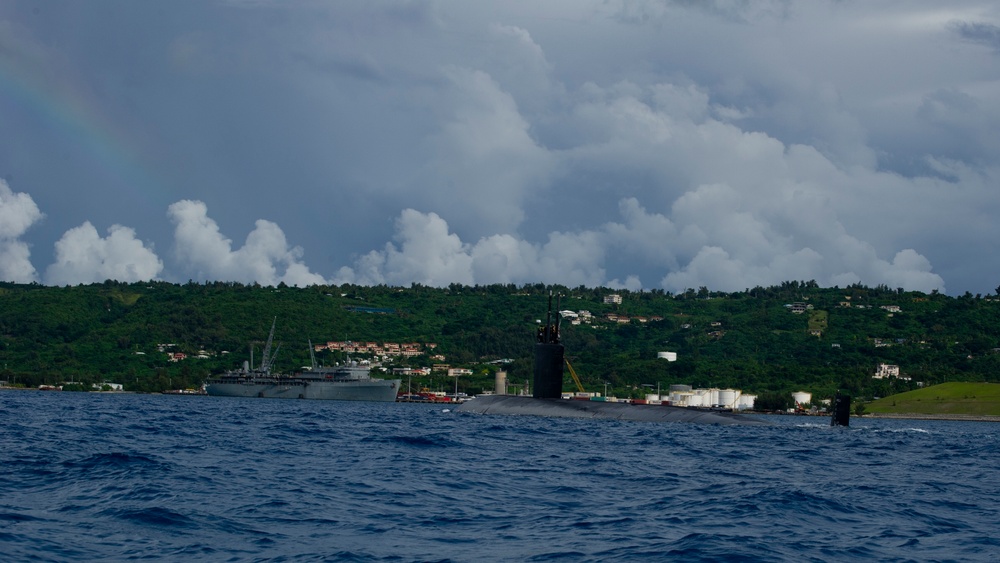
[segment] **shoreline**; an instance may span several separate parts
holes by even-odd
[[[947,414],[907,413],[871,413],[869,412],[862,415],[851,414],[851,419],[894,419],[960,421],[975,422],[1000,422],[1000,415],[987,415]],[[830,413],[792,413],[770,412],[749,412],[750,415],[767,415],[813,417],[830,418]]]
[[[862,415],[851,414],[851,419],[880,419],[961,421],[970,422],[1000,422],[1000,415],[935,414],[913,413],[866,413]],[[750,411],[742,414],[755,415],[768,415],[814,417],[830,418],[828,413],[809,414],[805,413],[782,413],[754,412]],[[33,387],[22,387],[0,386],[0,391],[27,391],[46,392],[55,391],[64,392],[60,389],[41,389]],[[187,393],[180,391],[167,392],[149,394],[154,394],[203,396],[205,393]],[[87,393],[110,394],[137,394],[131,391],[86,391]],[[429,401],[426,403],[433,404]]]

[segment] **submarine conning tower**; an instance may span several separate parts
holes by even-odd
[[[831,407],[832,414],[831,417],[831,426],[849,426],[851,401],[851,397],[837,392],[833,400]]]
[[[544,326],[539,327],[535,347],[535,354],[533,384],[533,397],[537,399],[561,398],[563,378],[564,348],[560,341],[560,316],[557,311],[554,324],[552,320],[552,294],[550,290],[548,304],[548,309]]]

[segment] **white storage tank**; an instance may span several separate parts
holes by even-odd
[[[794,402],[798,405],[806,404],[807,403],[811,403],[811,393],[799,391],[792,394]]]
[[[729,389],[723,389],[718,392],[718,405],[727,408],[735,408],[737,400],[740,394],[740,391]]]
[[[739,410],[752,410],[756,399],[756,395],[741,394],[738,399],[736,408]]]
[[[693,407],[701,407],[706,406],[705,401],[705,395],[700,393],[693,393],[689,399],[688,406]]]
[[[669,395],[669,399],[672,405],[677,406],[690,406],[690,400],[693,394],[689,391],[672,391]]]
[[[706,390],[707,392],[704,406],[715,406],[719,405],[719,389],[714,388]]]

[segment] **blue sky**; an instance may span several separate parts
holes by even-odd
[[[683,291],[687,287],[732,291],[790,280],[815,280],[822,286],[862,283],[926,291],[993,293],[1000,283],[1000,255],[994,252],[1000,207],[1000,9],[994,2],[558,1],[269,2],[257,1],[88,2],[11,0],[0,5],[0,279],[60,285],[116,280],[230,280],[271,284],[349,283],[404,285],[543,283]]]

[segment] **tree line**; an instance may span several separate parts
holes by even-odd
[[[677,293],[531,284],[451,285],[442,289],[415,284],[408,287],[354,285],[295,287],[220,282],[175,284],[157,281],[134,283],[111,282],[65,287],[0,282],[0,379],[14,385],[32,387],[71,381],[84,388],[104,382],[122,383],[128,390],[150,392],[199,386],[206,378],[249,361],[251,347],[258,356],[273,319],[281,346],[275,367],[288,372],[310,364],[308,342],[354,341],[435,343],[445,362],[425,356],[387,361],[383,367],[426,367],[436,363],[472,368],[473,376],[459,378],[459,390],[472,393],[492,388],[495,370],[505,369],[511,382],[530,380],[535,327],[545,319],[549,293],[555,294],[560,310],[591,313],[590,322],[562,320],[562,337],[569,358],[587,390],[637,396],[650,387],[680,383],[701,387],[735,388],[770,397],[801,389],[823,398],[840,390],[859,397],[877,397],[947,381],[998,381],[1000,354],[1000,301],[996,296],[927,294],[882,286],[821,287],[812,281],[797,281],[727,293],[700,288]],[[413,383],[453,391],[454,381],[438,374]],[[899,365],[903,378],[873,379],[879,363]],[[345,359],[339,353],[323,352],[318,359],[327,364]],[[660,351],[677,352],[676,363],[657,358]],[[185,360],[169,361],[170,353],[186,354]],[[620,303],[604,301],[609,295],[620,295]],[[576,389],[567,376],[566,391]]]

